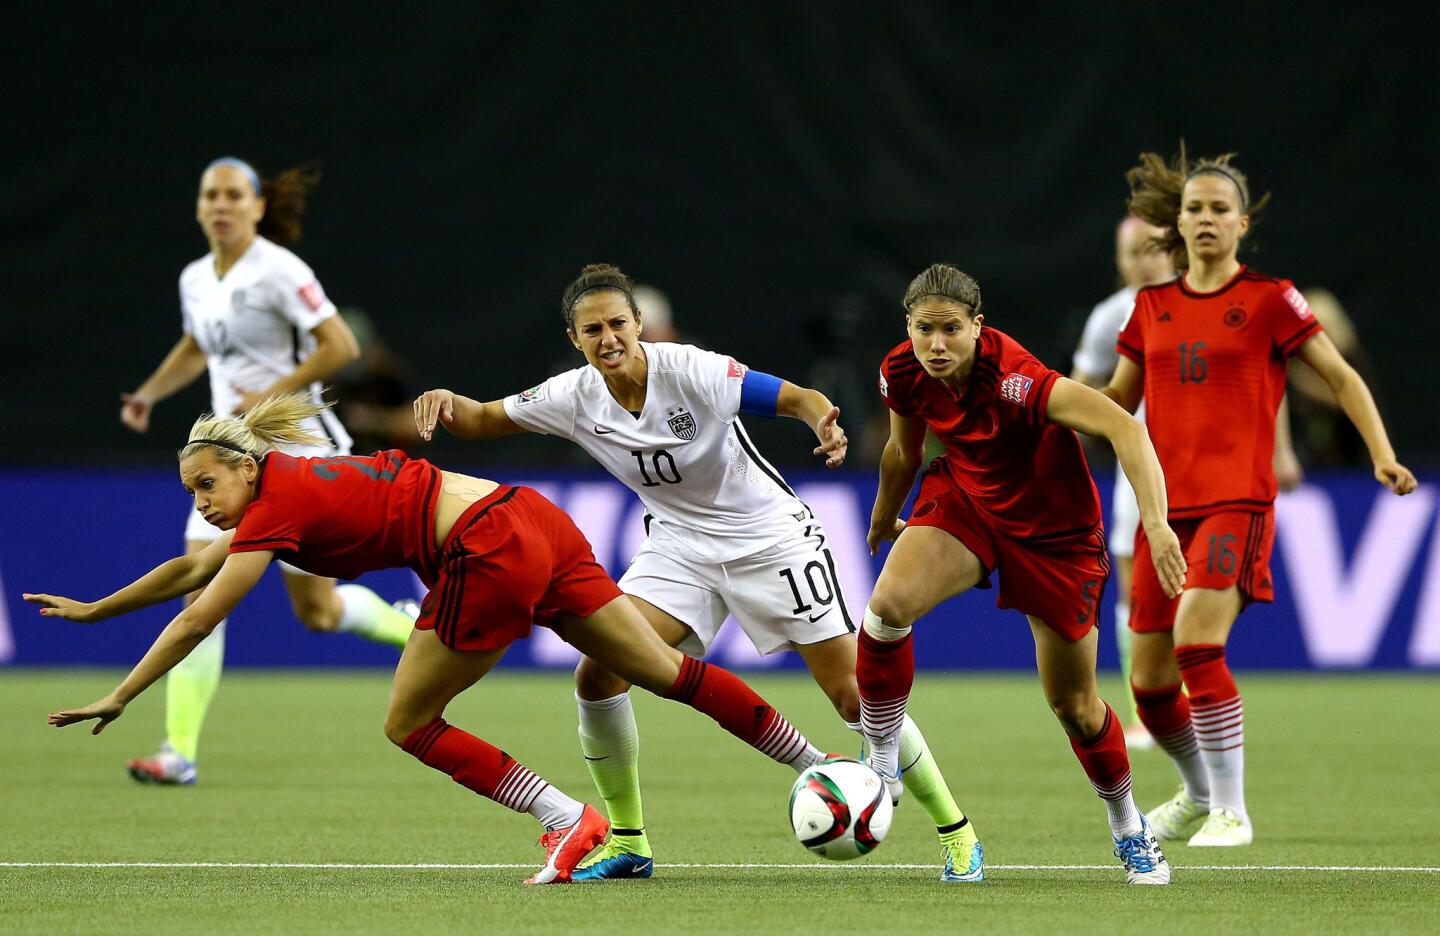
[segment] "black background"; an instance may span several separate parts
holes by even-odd
[[[139,384],[180,335],[175,277],[207,248],[192,218],[199,169],[218,154],[241,154],[266,172],[318,157],[325,170],[298,249],[339,304],[366,308],[388,342],[411,359],[417,388],[445,385],[488,400],[536,384],[571,353],[560,327],[558,295],[584,263],[607,260],[668,291],[684,335],[776,374],[805,382],[825,345],[814,324],[843,308],[859,326],[840,349],[864,382],[903,330],[898,299],[908,279],[934,259],[953,261],[981,281],[988,320],[1064,371],[1086,311],[1113,289],[1112,228],[1123,212],[1124,172],[1141,150],[1239,151],[1253,188],[1276,196],[1248,259],[1260,270],[1336,291],[1359,326],[1402,460],[1440,460],[1428,371],[1440,339],[1436,318],[1436,16],[1433,5],[1350,4],[1328,8],[1158,4],[981,6],[907,3],[417,4],[386,12],[368,5],[48,5],[13,20],[5,34],[0,327],[6,461],[166,460],[208,398],[203,381],[159,407],[149,436],[135,437],[118,423],[118,394]],[[510,463],[565,456],[563,444],[531,439],[504,443],[487,454]],[[769,428],[776,461],[808,459],[807,432]]]

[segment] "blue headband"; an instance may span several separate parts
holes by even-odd
[[[255,169],[246,162],[238,158],[229,156],[216,159],[205,167],[205,171],[221,166],[229,166],[242,172],[250,182],[256,197],[262,197],[262,188],[260,179]]]

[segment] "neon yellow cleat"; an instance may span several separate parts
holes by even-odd
[[[1223,807],[1212,808],[1203,826],[1189,841],[1190,847],[1224,847],[1247,846],[1253,843],[1253,827],[1247,819],[1243,819],[1233,810]]]
[[[1183,837],[1186,833],[1187,828],[1209,814],[1209,805],[1205,803],[1197,803],[1182,786],[1175,796],[1146,813],[1146,819],[1158,840],[1171,840]]]

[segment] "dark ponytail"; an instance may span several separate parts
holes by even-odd
[[[322,177],[317,162],[311,162],[276,173],[272,178],[262,178],[262,195],[266,201],[266,211],[257,228],[259,235],[279,244],[294,244],[302,239],[302,216],[305,210],[308,195]]]

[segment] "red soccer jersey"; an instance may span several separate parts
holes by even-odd
[[[1270,508],[1277,492],[1272,463],[1276,414],[1286,386],[1287,358],[1322,328],[1292,282],[1260,275],[1243,266],[1235,276],[1213,293],[1194,292],[1180,280],[1139,290],[1133,312],[1119,334],[1117,350],[1144,368],[1144,395],[1148,428],[1166,477],[1170,516],[1177,519],[1198,517],[1222,511],[1262,511]]]
[[[960,394],[925,373],[908,339],[889,352],[881,367],[880,391],[890,409],[906,418],[922,418],[948,448],[944,458],[952,478],[999,533],[1017,540],[1095,528],[1101,517],[1099,499],[1078,439],[1072,430],[1047,421],[1045,414],[1049,396],[1060,374],[1047,367],[1007,335],[987,326],[980,331],[972,373]]]
[[[272,452],[263,457],[256,495],[241,519],[229,549],[231,553],[274,549],[282,560],[319,576],[350,579],[369,571],[394,567],[411,567],[426,583],[433,580],[436,555],[434,513],[442,472],[424,459],[411,460],[403,452],[393,450],[362,457],[307,458]]]

